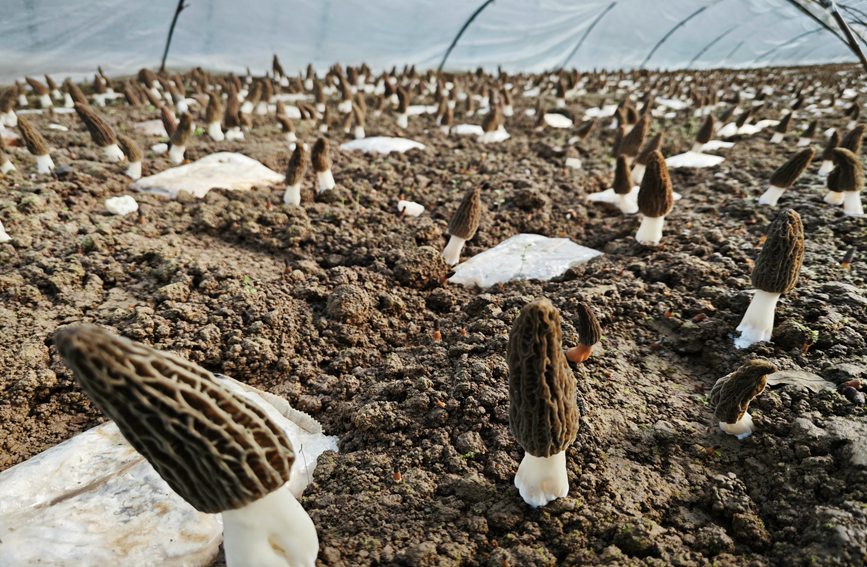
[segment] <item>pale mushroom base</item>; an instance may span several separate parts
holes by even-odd
[[[319,193],[334,189],[336,185],[331,169],[326,171],[316,172]]]
[[[643,245],[655,246],[659,244],[663,235],[664,217],[655,217],[643,216],[640,226],[635,237],[638,242]]]
[[[287,205],[294,206],[300,206],[301,200],[301,185],[302,184],[298,183],[293,185],[287,185],[284,192],[283,199],[283,203]]]
[[[44,155],[36,156],[36,164],[37,172],[41,174],[48,174],[55,168],[55,164],[49,154]]]
[[[446,246],[443,251],[443,255],[447,264],[453,266],[459,263],[461,252],[466,240],[454,235],[450,235],[450,238]]]
[[[525,453],[514,479],[514,483],[524,501],[532,507],[540,507],[556,499],[567,496],[569,488],[566,464],[566,455],[564,450],[549,457],[538,457]]]
[[[770,143],[776,144],[781,142],[784,138],[784,134],[780,133],[774,133],[770,140]]]
[[[844,194],[841,192],[829,191],[824,198],[824,202],[833,205],[839,205],[843,203],[844,199]]]
[[[785,189],[774,185],[769,185],[766,191],[759,197],[758,202],[760,204],[772,206],[776,206],[779,198],[783,195]]]
[[[239,127],[233,127],[229,128],[225,134],[225,139],[228,141],[241,141],[245,138],[244,134]]]
[[[314,567],[319,549],[319,543],[315,527],[309,516],[289,490],[287,484],[275,491],[239,509],[222,512],[224,528],[224,546],[227,567],[243,567],[255,565],[259,567]]]
[[[168,158],[170,162],[177,165],[182,163],[184,159],[184,154],[187,146],[176,145],[172,145],[168,151]]]
[[[11,161],[7,159],[0,165],[0,174],[5,174],[16,169],[14,165]]]
[[[363,139],[367,136],[366,135],[364,128],[360,126],[356,126],[353,131],[353,135],[355,139]]]
[[[616,193],[612,187],[600,192],[591,193],[586,199],[591,202],[601,202],[614,204],[623,214],[634,214],[638,212],[637,196],[639,191],[639,186],[633,186],[629,193],[621,194]]]
[[[776,306],[781,294],[760,290],[756,290],[754,295],[742,320],[737,329],[741,334],[734,342],[736,348],[745,348],[757,342],[769,341],[772,333]]]
[[[106,160],[111,163],[116,163],[121,161],[125,159],[124,153],[117,144],[112,144],[102,148],[103,154]]]
[[[720,421],[719,426],[722,431],[730,435],[736,436],[740,441],[750,436],[754,431],[753,421],[749,412],[745,412],[743,416],[736,422],[732,424]]]
[[[860,192],[856,191],[848,191],[843,193],[844,197],[843,201],[844,213],[847,216],[854,216],[859,217],[864,215],[863,208],[860,197]]]
[[[142,163],[140,160],[135,162],[130,162],[126,170],[125,174],[133,180],[137,180],[141,178]]]
[[[404,113],[396,115],[396,120],[397,126],[403,129],[408,128],[408,115]]]
[[[637,162],[632,170],[631,174],[632,178],[634,184],[640,186],[644,176],[646,170],[646,166]]]
[[[207,132],[209,137],[214,141],[220,142],[225,139],[225,135],[222,130],[220,121],[215,121],[208,124]]]
[[[823,160],[818,171],[818,175],[822,176],[826,176],[833,170],[834,166],[832,160]]]

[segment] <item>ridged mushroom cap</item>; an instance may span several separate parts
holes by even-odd
[[[206,109],[205,119],[208,124],[221,121],[223,113],[223,107],[220,95],[214,92],[210,92],[208,95],[208,103]]]
[[[41,133],[30,124],[29,120],[22,116],[18,116],[18,127],[22,138],[28,150],[32,155],[37,156],[47,155],[49,153],[47,145]]]
[[[702,126],[699,130],[696,135],[696,142],[701,144],[705,144],[709,142],[714,131],[715,121],[713,115],[708,115],[705,120]]]
[[[285,179],[286,185],[295,185],[301,182],[307,167],[308,153],[304,144],[297,144],[288,164]]]
[[[549,457],[566,449],[576,438],[579,419],[576,397],[576,382],[563,352],[559,311],[547,299],[541,299],[524,306],[510,330],[507,358],[509,369],[509,420],[511,429],[521,447],[529,454],[538,457]]]
[[[332,164],[329,153],[329,141],[325,138],[318,138],[312,149],[311,158],[313,166],[315,172],[324,172],[332,169]]]
[[[25,77],[26,82],[28,83],[36,94],[41,96],[48,93],[49,91],[48,89],[43,83],[36,79],[28,76],[29,77]]]
[[[129,137],[123,134],[118,134],[117,137],[119,146],[122,151],[130,163],[139,162],[142,160],[142,153],[137,143]]]
[[[777,187],[784,188],[790,188],[810,164],[816,152],[811,148],[806,148],[791,157],[773,173],[770,179],[770,184]]]
[[[661,150],[663,138],[663,132],[659,132],[651,138],[644,146],[638,155],[635,160],[636,164],[646,165],[654,152]]]
[[[864,178],[863,167],[856,154],[842,147],[833,149],[832,158],[835,165],[834,169],[830,172],[827,178],[827,186],[829,190],[836,192],[861,191],[864,185]]]
[[[847,133],[840,142],[839,147],[841,147],[849,150],[857,156],[860,152],[865,131],[865,125],[858,125]]]
[[[113,128],[95,111],[88,105],[75,102],[74,107],[76,112],[83,122],[88,130],[93,141],[98,147],[106,147],[117,143],[117,137]]]
[[[779,122],[776,127],[776,132],[784,134],[788,132],[791,121],[792,116],[792,112],[790,112],[785,114]]]
[[[600,341],[602,334],[602,329],[590,305],[581,301],[577,307],[577,329],[580,344],[589,346],[593,346]]]
[[[163,105],[160,108],[161,120],[167,135],[171,138],[178,126],[178,121],[171,109],[167,106]]]
[[[831,136],[829,137],[827,142],[823,151],[822,158],[824,160],[833,160],[833,150],[840,145],[840,135],[838,130],[834,130]]]
[[[622,139],[619,149],[619,153],[631,157],[635,157],[638,153],[650,128],[650,116],[645,114]]]
[[[808,125],[806,129],[802,132],[801,137],[804,138],[812,138],[815,134],[818,127],[818,121],[814,119]]]
[[[626,156],[621,154],[617,159],[615,169],[615,174],[612,186],[613,189],[616,194],[624,195],[630,193],[632,189],[632,178],[631,173]]]
[[[799,214],[792,209],[787,209],[780,212],[773,222],[769,225],[767,237],[757,258],[751,276],[751,281],[754,288],[771,293],[785,293],[793,289],[797,281],[803,259],[804,249],[804,237],[803,226]]]
[[[479,225],[481,214],[481,187],[477,186],[466,193],[457,209],[453,214],[448,225],[448,234],[456,236],[465,240],[470,240],[475,234]]]
[[[766,385],[767,375],[776,372],[777,368],[768,361],[761,359],[754,359],[746,362],[734,372],[719,379],[714,385],[709,396],[709,403],[714,409],[714,416],[717,421],[733,424],[740,420],[748,409],[750,402],[762,392]]]
[[[596,119],[591,119],[581,123],[575,130],[575,135],[579,137],[582,140],[586,140],[595,128],[596,124]]]
[[[181,116],[175,129],[170,138],[170,140],[173,146],[185,146],[189,140],[192,133],[192,115],[188,112],[184,112]]]
[[[55,334],[54,343],[86,393],[103,412],[114,421],[130,444],[145,457],[174,491],[200,512],[215,513],[242,507],[283,486],[289,479],[295,455],[288,436],[263,410],[247,399],[238,396],[215,380],[210,372],[171,353],[160,351],[115,335],[94,325],[77,325],[62,329]]]
[[[487,133],[496,131],[502,123],[502,112],[499,106],[493,106],[483,120],[482,125],[483,131]]]
[[[644,216],[656,218],[666,216],[671,210],[673,206],[673,195],[672,186],[665,160],[661,152],[655,151],[651,155],[646,167],[645,173],[641,183],[637,199],[639,210]]]

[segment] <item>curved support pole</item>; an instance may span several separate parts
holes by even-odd
[[[576,45],[560,66],[559,69],[564,68],[572,59],[594,28],[608,12],[614,8],[617,2],[613,1],[603,12],[599,14],[589,26]]]
[[[639,68],[644,68],[647,63],[659,48],[680,28],[695,17],[714,5],[722,1],[723,0],[717,0],[710,4],[699,8],[683,19],[670,29],[654,46],[639,66]]]
[[[494,2],[494,0],[486,0],[470,17],[464,24],[454,39],[449,46],[438,67],[438,72],[441,72],[451,52],[465,31],[478,15],[488,6]]]

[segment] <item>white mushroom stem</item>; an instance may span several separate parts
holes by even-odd
[[[301,182],[293,185],[287,185],[284,192],[283,199],[283,203],[287,205],[294,206],[299,206],[301,201]]]
[[[846,130],[850,130],[854,129],[857,125],[857,120],[850,120],[847,124]]]
[[[314,81],[311,79],[305,79],[304,84],[304,88],[309,91],[313,90],[314,85]]]
[[[250,101],[243,101],[245,102],[241,105],[240,112],[244,114],[249,114],[254,110],[254,106],[252,102]]]
[[[62,100],[63,98],[63,93],[58,89],[53,89],[51,92],[51,97],[55,100]]]
[[[325,103],[316,103],[315,107],[317,112],[320,113],[324,113],[326,109],[326,107]]]
[[[822,176],[826,176],[832,171],[834,166],[832,160],[823,160],[818,171],[818,175]]]
[[[74,108],[74,101],[69,93],[64,93],[63,103],[65,108]]]
[[[319,125],[319,132],[322,133],[327,133],[328,131],[328,124],[324,122],[323,123]]]
[[[766,191],[758,198],[758,203],[765,205],[776,206],[779,198],[783,195],[785,189],[774,185],[769,185]]]
[[[741,334],[739,338],[735,339],[735,347],[740,348],[745,348],[755,343],[770,340],[772,333],[776,306],[781,294],[755,289],[755,293],[742,320],[737,329]]]
[[[453,266],[459,263],[461,252],[466,240],[460,237],[454,235],[450,235],[450,238],[446,246],[443,251],[443,255],[447,264]]]
[[[565,161],[565,166],[574,169],[582,169],[582,163],[581,159],[573,157],[567,157]]]
[[[16,127],[18,122],[17,116],[13,110],[9,110],[7,113],[0,115],[0,124],[4,124],[10,127]]]
[[[53,161],[49,154],[44,154],[46,155],[36,156],[36,162],[37,172],[41,174],[49,174],[53,170],[55,166]]]
[[[7,242],[11,240],[11,238],[6,231],[3,225],[2,221],[0,221],[0,243],[4,243]]]
[[[213,121],[208,124],[207,131],[209,137],[213,140],[219,142],[224,140],[225,136],[222,130],[221,123],[220,121]]]
[[[802,147],[810,145],[811,141],[811,139],[810,138],[800,137],[797,144],[798,147]]]
[[[692,147],[690,151],[693,152],[698,153],[702,153],[705,144],[697,142],[695,142]]]
[[[344,113],[344,114],[352,112],[352,100],[342,100],[338,105],[338,111]]]
[[[228,141],[237,141],[244,140],[244,134],[239,127],[235,127],[229,128],[225,134],[225,139]]]
[[[839,205],[843,203],[844,199],[844,194],[841,192],[829,191],[824,198],[825,202],[832,205]]]
[[[646,168],[644,164],[637,163],[632,170],[632,175],[633,183],[640,186],[643,179]]]
[[[253,565],[260,567],[313,567],[320,548],[315,526],[309,516],[289,490],[287,484],[275,491],[241,508],[223,512],[224,546],[227,567],[239,567]]]
[[[408,115],[405,113],[401,113],[396,115],[396,120],[398,127],[405,129],[408,127]]]
[[[770,143],[772,143],[776,144],[780,142],[784,139],[784,134],[777,132],[775,133],[774,133],[770,140]]]
[[[665,216],[659,217],[653,217],[643,216],[640,226],[635,237],[638,242],[644,245],[658,245],[662,237],[664,221]]]
[[[555,106],[558,108],[565,108],[566,106],[566,102],[564,98],[557,98],[555,102]]]
[[[503,116],[506,117],[510,117],[514,115],[514,110],[512,105],[505,105],[503,108]]]
[[[548,457],[535,457],[526,452],[519,466],[514,481],[515,485],[524,501],[529,505],[535,507],[543,506],[556,499],[567,496],[569,490],[565,450]]]
[[[46,93],[40,96],[40,106],[43,108],[48,108],[53,107],[53,103],[48,93]]]
[[[290,144],[294,144],[297,140],[297,136],[295,132],[288,132],[286,135],[286,139]]]
[[[268,103],[265,101],[260,101],[256,106],[256,111],[255,111],[257,115],[264,115],[268,113]]]
[[[319,193],[331,190],[336,186],[332,171],[329,168],[329,170],[318,172],[316,172]]]
[[[180,145],[172,145],[168,151],[168,159],[174,164],[179,164],[183,163],[186,146]]]
[[[440,125],[440,130],[443,135],[449,135],[450,133],[451,127],[446,125]]]
[[[860,197],[860,192],[856,191],[848,191],[843,193],[844,197],[843,204],[845,216],[863,216],[864,214],[863,208]]]
[[[140,160],[135,162],[130,162],[125,172],[127,176],[134,180],[137,180],[141,178],[141,173],[142,163]]]
[[[93,96],[93,101],[95,106],[102,107],[106,107],[106,95],[102,93],[95,93]]]
[[[719,422],[719,426],[722,431],[728,434],[736,436],[740,441],[748,437],[753,433],[754,429],[752,418],[749,412],[745,412],[743,416],[734,424],[730,424],[725,422]]]
[[[115,163],[123,160],[125,157],[123,152],[117,144],[112,144],[102,148],[103,154],[106,160],[111,163]]]
[[[16,170],[15,166],[10,160],[6,159],[0,166],[0,174],[6,174],[12,171]]]
[[[355,139],[361,139],[365,138],[366,134],[365,133],[364,127],[360,126],[355,126],[353,131],[353,135]]]
[[[28,103],[26,95],[22,94],[18,94],[18,106],[23,107],[27,107]]]

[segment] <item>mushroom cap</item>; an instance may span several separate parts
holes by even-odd
[[[612,186],[615,193],[623,195],[628,194],[631,192],[633,184],[630,170],[626,156],[621,154],[617,157],[614,180]]]
[[[833,150],[832,157],[835,165],[834,169],[830,172],[827,178],[827,185],[829,190],[837,192],[858,191],[862,191],[864,184],[864,179],[863,166],[855,153],[841,146]]]
[[[576,382],[563,353],[559,311],[547,299],[541,299],[524,306],[510,330],[507,358],[509,367],[509,392],[510,396],[509,415],[510,426],[518,442],[526,452],[535,457],[549,457],[566,449],[576,439],[579,417],[576,398]]]
[[[18,127],[22,138],[29,152],[33,155],[40,156],[48,154],[48,148],[44,138],[38,130],[36,130],[24,116],[18,116]]]
[[[477,186],[469,190],[464,196],[456,211],[452,215],[448,227],[448,234],[467,240],[472,239],[478,228],[481,215],[481,187]]]
[[[771,293],[785,293],[793,289],[797,281],[803,259],[804,249],[804,237],[803,226],[799,214],[792,209],[787,209],[780,212],[768,228],[767,238],[756,260],[751,276],[751,281],[754,288]]]
[[[307,164],[307,152],[304,144],[297,144],[289,161],[285,178],[286,185],[295,185],[301,182],[305,173]]]
[[[807,168],[815,155],[815,151],[811,148],[806,148],[791,157],[773,173],[770,179],[770,184],[782,188],[790,188],[794,183]]]
[[[709,402],[714,409],[714,416],[717,421],[733,424],[740,420],[748,409],[750,402],[762,392],[766,385],[767,375],[777,371],[776,367],[768,361],[763,359],[753,359],[748,361],[740,367],[736,371],[721,378],[714,384],[709,396]]]
[[[74,107],[77,114],[81,118],[88,130],[94,143],[101,148],[117,143],[117,137],[113,128],[96,112],[88,105],[80,103],[75,103]]]
[[[494,105],[490,110],[483,120],[482,125],[483,131],[487,133],[496,131],[502,123],[502,112],[498,105]]]
[[[49,91],[47,87],[43,83],[36,79],[28,76],[29,77],[25,77],[26,82],[28,83],[36,94],[41,95],[47,94]]]
[[[577,307],[577,328],[580,344],[590,346],[594,345],[600,341],[602,333],[601,327],[595,314],[589,304],[580,301]]]
[[[808,125],[806,129],[802,132],[801,137],[806,138],[812,138],[815,134],[818,127],[818,120],[814,119]]]
[[[188,112],[184,112],[181,116],[175,129],[169,138],[173,146],[185,146],[189,139],[192,133],[192,115]]]
[[[160,105],[161,120],[168,136],[171,138],[178,127],[178,121],[171,109],[165,105]]]
[[[709,114],[706,118],[702,126],[699,130],[696,135],[696,142],[701,144],[705,144],[709,142],[714,131],[715,121],[714,116]]]
[[[865,125],[858,125],[848,132],[842,139],[838,146],[849,150],[856,155],[860,153],[862,142],[865,132]]]
[[[582,140],[586,140],[595,128],[596,124],[596,119],[591,119],[581,123],[575,130],[575,135]]]
[[[323,172],[331,170],[332,164],[329,153],[329,141],[325,138],[319,138],[314,144],[311,154],[311,158],[313,166],[315,172]]]
[[[635,157],[638,153],[650,128],[650,118],[649,114],[645,114],[631,129],[622,139],[618,153],[631,157]]]
[[[206,115],[205,119],[208,124],[215,122],[219,122],[221,120],[223,112],[223,107],[220,95],[214,92],[210,92],[208,95],[208,103],[206,109]]]
[[[673,206],[673,197],[672,186],[665,160],[661,152],[655,151],[651,155],[646,166],[646,171],[641,183],[637,199],[639,210],[642,214],[648,217],[664,217],[670,212]]]
[[[831,136],[829,137],[825,147],[823,151],[822,160],[833,160],[833,150],[840,145],[841,138],[840,137],[839,131],[835,129]]]
[[[653,152],[657,151],[661,151],[663,136],[663,132],[658,132],[648,141],[647,141],[635,160],[636,164],[640,164],[646,166]]]
[[[216,513],[245,506],[279,488],[288,481],[295,456],[290,442],[284,431],[260,408],[250,401],[236,395],[216,381],[210,372],[173,354],[160,351],[115,335],[94,325],[74,325],[55,333],[54,343],[81,386],[98,407],[117,424],[121,432],[134,448],[145,457],[172,489],[200,512]]]
[[[776,132],[784,134],[788,132],[792,117],[793,112],[787,112],[782,118],[779,122],[776,127]]]
[[[139,162],[142,160],[142,153],[140,148],[134,140],[123,134],[117,134],[118,144],[130,163]]]

